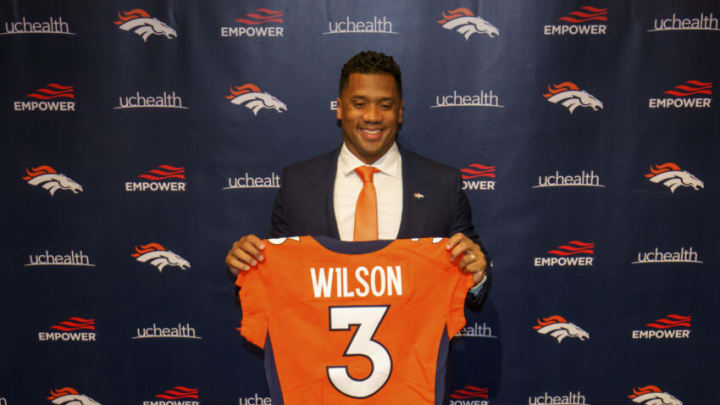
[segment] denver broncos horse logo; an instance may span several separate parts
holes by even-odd
[[[135,9],[124,12],[122,16],[119,12],[118,14],[119,20],[113,22],[121,29],[127,31],[132,31],[141,36],[146,43],[149,35],[162,35],[169,39],[177,36],[176,31],[156,18],[152,18],[147,12],[141,9]]]
[[[633,400],[633,402],[646,405],[682,405],[682,402],[672,395],[666,392],[664,392],[656,386],[652,385],[649,385],[644,387],[634,388],[632,394],[627,397]]]
[[[691,187],[696,191],[704,187],[704,183],[696,177],[688,172],[683,170],[677,165],[671,162],[668,162],[661,165],[655,165],[656,168],[650,167],[650,173],[644,175],[652,182],[657,183],[661,183],[670,189],[673,193],[679,186],[687,187]]]
[[[157,243],[149,243],[149,244],[134,247],[136,252],[130,255],[138,261],[144,263],[149,261],[151,265],[157,267],[160,272],[167,266],[171,266],[180,267],[181,271],[191,267],[189,262],[174,252],[166,250],[165,247]]]
[[[590,338],[589,333],[585,331],[576,325],[567,321],[563,316],[555,315],[547,318],[538,319],[538,324],[532,328],[541,334],[548,334],[557,339],[558,343],[561,343],[564,338],[569,337],[577,338],[583,341]]]
[[[80,394],[74,389],[70,387],[66,387],[58,390],[51,390],[50,395],[46,398],[54,404],[61,405],[101,405],[100,403],[85,395]]]
[[[447,14],[442,12],[443,19],[439,20],[438,23],[442,24],[443,28],[456,31],[464,36],[467,41],[472,34],[486,34],[492,38],[494,36],[499,36],[499,30],[488,22],[481,18],[474,15],[469,9],[463,7],[452,10],[448,10]]]
[[[260,88],[253,84],[249,83],[241,86],[236,86],[230,89],[231,94],[225,97],[232,103],[238,105],[243,105],[247,108],[253,111],[255,116],[262,109],[274,109],[279,112],[287,111],[287,106],[278,99],[266,92],[262,92]]]
[[[568,108],[571,114],[578,107],[588,107],[596,111],[603,108],[603,103],[593,96],[584,90],[580,90],[578,86],[571,82],[564,82],[553,86],[553,89],[548,85],[548,93],[542,95],[550,102],[553,103],[559,103]]]
[[[43,165],[30,169],[26,169],[27,176],[23,177],[31,186],[40,186],[50,192],[52,197],[57,190],[68,190],[76,194],[83,191],[82,186],[63,174],[59,174],[51,166]]]

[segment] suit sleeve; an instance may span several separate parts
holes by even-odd
[[[282,183],[280,188],[277,192],[275,198],[271,215],[271,224],[269,232],[269,237],[274,238],[292,236],[290,231],[291,231],[288,221],[286,205],[286,188],[287,170],[286,168],[282,170],[281,175]]]
[[[455,189],[454,191],[456,206],[449,230],[449,237],[457,233],[462,233],[482,247],[482,245],[479,240],[479,237],[473,226],[471,209],[466,194],[462,188],[462,183],[460,173],[456,171],[455,178]]]
[[[487,278],[480,289],[467,295],[466,303],[471,307],[476,308],[480,307],[486,296],[491,282],[491,260],[485,248],[481,242],[472,222],[472,215],[471,210],[467,196],[462,187],[462,182],[459,170],[456,174],[455,182],[456,209],[452,220],[448,237],[460,232],[464,234],[475,243],[478,244],[485,255],[488,265],[486,272]]]

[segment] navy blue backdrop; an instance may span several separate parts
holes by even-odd
[[[481,311],[468,311],[468,325],[454,341],[450,359],[450,404],[500,405],[591,404],[690,404],[711,404],[718,372],[718,238],[710,233],[719,226],[715,158],[719,151],[718,116],[712,90],[720,71],[720,7],[714,1],[465,1],[226,1],[15,1],[0,5],[2,160],[3,265],[0,271],[0,304],[4,319],[0,341],[0,405],[64,403],[74,398],[105,404],[269,404],[260,354],[239,335],[240,308],[223,259],[232,241],[247,233],[265,234],[281,167],[334,148],[342,141],[333,109],[341,64],[360,50],[375,49],[394,56],[403,70],[405,113],[399,140],[406,148],[461,169],[477,229],[495,264],[491,295]]]

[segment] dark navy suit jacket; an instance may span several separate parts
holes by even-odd
[[[463,190],[459,170],[428,159],[399,147],[402,160],[403,198],[402,218],[397,238],[432,237],[448,237],[456,233],[461,232],[480,245],[478,236],[472,223],[470,206]],[[282,170],[282,184],[276,196],[272,212],[270,237],[277,237],[303,235],[322,235],[340,239],[334,212],[333,191],[340,147],[328,153],[290,166]],[[470,301],[480,304],[488,288],[483,288],[476,298]]]

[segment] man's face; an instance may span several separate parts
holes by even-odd
[[[372,164],[386,153],[395,141],[399,125],[402,121],[402,108],[403,102],[400,98],[394,77],[389,74],[371,74],[351,73],[349,77],[348,83],[338,99],[337,117],[342,123],[343,139],[349,150],[362,161],[368,164]]]

